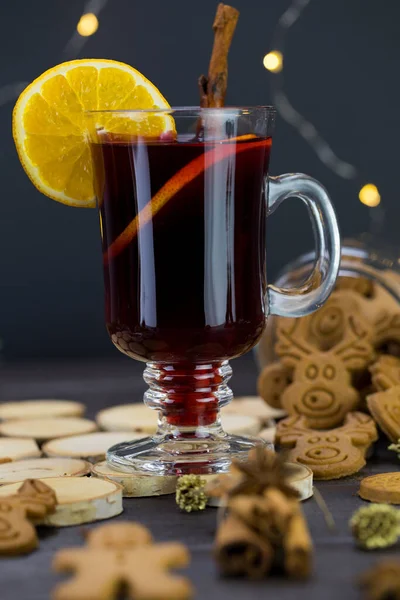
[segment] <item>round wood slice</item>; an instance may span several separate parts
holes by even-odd
[[[303,501],[309,498],[313,495],[313,474],[310,468],[303,465],[288,462],[285,466],[287,473],[288,482],[298,491],[300,500]],[[213,480],[220,480],[225,477],[235,480],[237,478],[231,473],[227,473],[225,474],[207,475],[203,476],[207,483],[212,483]],[[217,507],[226,501],[222,497],[210,496],[208,499],[208,505]]]
[[[261,438],[269,443],[274,444],[275,440],[276,430],[276,426],[271,426],[262,430],[262,431],[256,436]]]
[[[119,484],[123,487],[123,497],[146,497],[173,494],[176,490],[177,477],[173,476],[145,476],[132,473],[124,473],[113,469],[108,466],[106,460],[92,466],[92,472],[94,476],[113,481]]]
[[[46,485],[53,489],[56,494],[58,503],[55,512],[38,521],[37,524],[58,527],[84,524],[113,517],[123,512],[122,497],[122,487],[114,482],[93,477],[89,478],[83,477],[63,477],[42,480]],[[0,487],[0,497],[15,494],[21,486],[20,482]]]
[[[96,419],[98,426],[102,429],[108,431],[130,431],[141,432],[147,434],[151,434],[156,431],[158,423],[158,411],[149,408],[141,402],[136,404],[130,404],[115,406],[101,411],[97,414]]]
[[[288,414],[284,410],[271,407],[259,396],[245,396],[243,397],[238,397],[222,409],[222,413],[237,414],[243,414],[259,418],[263,425],[267,425],[269,420],[274,419],[279,419],[284,417]]]
[[[37,458],[41,456],[41,452],[35,440],[27,438],[0,438],[0,459],[10,458],[13,461],[17,461],[30,458]]]
[[[313,472],[309,467],[296,463],[287,462],[285,465],[288,475],[288,482],[298,491],[301,502],[313,496]]]
[[[56,477],[73,476],[81,477],[87,475],[91,472],[90,464],[83,460],[64,458],[39,458],[37,459],[29,459],[0,465],[0,485],[2,485],[27,479],[50,478]]]
[[[109,448],[116,444],[142,438],[144,434],[127,431],[128,432],[95,432],[90,434],[56,439],[48,442],[41,448],[46,456],[60,457],[81,458],[95,463],[105,459],[106,453]]]
[[[233,435],[253,436],[258,434],[262,428],[261,423],[258,418],[245,415],[231,414],[221,413],[221,420],[222,426],[226,433]]]
[[[85,411],[85,405],[74,401],[46,399],[47,400],[31,400],[7,402],[0,404],[0,420],[20,420],[55,417],[79,417],[83,415]]]
[[[96,423],[87,419],[68,417],[66,418],[52,418],[17,420],[5,421],[0,424],[0,434],[9,437],[26,437],[33,438],[40,442],[61,437],[69,436],[91,432],[97,429]]]

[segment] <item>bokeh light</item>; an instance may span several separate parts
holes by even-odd
[[[97,30],[99,26],[99,22],[97,16],[93,13],[85,13],[80,19],[77,26],[77,31],[81,36],[86,37],[93,35]]]
[[[381,197],[377,188],[374,184],[369,183],[369,184],[364,185],[361,189],[359,193],[359,198],[361,202],[365,205],[369,207],[375,207],[379,205],[381,200]]]
[[[283,67],[283,56],[281,52],[277,50],[274,50],[265,55],[263,60],[263,64],[266,69],[274,73],[277,73],[281,71]]]

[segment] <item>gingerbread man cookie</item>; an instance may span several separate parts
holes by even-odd
[[[38,547],[38,539],[35,528],[31,520],[42,518],[46,515],[54,511],[56,504],[56,498],[54,492],[43,483],[35,480],[26,480],[19,489],[17,494],[0,498],[0,555],[16,555],[29,553]]]
[[[392,442],[397,442],[400,437],[400,385],[398,385],[382,392],[378,392],[367,397],[367,405],[373,417],[383,431]]]
[[[70,572],[75,573],[69,582],[58,585],[52,596],[54,600],[87,600],[91,598],[106,600],[116,600],[123,588],[131,598],[138,600],[187,600],[193,596],[192,586],[186,578],[169,573],[171,569],[186,567],[189,561],[189,553],[185,546],[179,543],[153,543],[150,532],[139,524],[128,522],[120,522],[102,526],[89,532],[86,547],[65,549],[56,553],[53,566],[57,572]]]
[[[305,417],[290,417],[280,422],[277,427],[276,441],[281,447],[290,449],[288,457],[289,461],[298,462],[307,466],[313,471],[314,478],[320,480],[327,480],[341,478],[358,472],[365,464],[365,455],[368,448],[377,438],[376,427],[371,417],[362,413],[354,412],[347,415],[343,426],[329,430],[313,430],[308,427]]]

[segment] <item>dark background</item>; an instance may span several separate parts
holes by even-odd
[[[64,50],[87,6],[82,0],[44,0],[16,2],[0,1],[0,105],[0,157],[1,179],[0,223],[0,335],[5,359],[114,355],[116,351],[106,336],[103,319],[103,295],[97,211],[71,208],[53,202],[37,192],[21,169],[11,137],[11,111],[16,98],[8,84],[30,81],[48,68],[72,56]],[[271,172],[303,171],[319,179],[329,189],[337,210],[343,236],[370,229],[374,216],[385,214],[384,237],[398,242],[398,145],[400,93],[398,71],[400,56],[399,37],[400,3],[395,0],[312,0],[288,34],[285,51],[285,91],[293,104],[318,129],[339,156],[357,167],[358,177],[346,182],[328,169],[295,130],[279,118],[274,141]],[[134,0],[109,0],[99,15],[100,27],[76,57],[113,58],[133,65],[151,79],[173,105],[198,104],[196,80],[207,69],[213,38],[211,27],[217,0]],[[271,88],[275,76],[264,69],[262,59],[271,48],[274,30],[280,16],[290,4],[286,0],[231,0],[241,13],[230,56],[230,73],[227,104],[267,104],[272,101]],[[287,202],[269,221],[269,278],[271,282],[280,267],[299,252],[311,247],[311,232],[304,209],[297,200]],[[368,209],[358,201],[358,190],[367,182],[375,183],[383,195],[380,209]]]

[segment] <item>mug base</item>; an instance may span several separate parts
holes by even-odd
[[[219,435],[205,438],[185,439],[177,440],[168,435],[163,436],[157,435],[133,441],[118,444],[109,449],[107,453],[107,460],[108,466],[118,471],[142,475],[179,476],[187,474],[196,474],[203,475],[227,472],[233,460],[246,461],[250,450],[256,446],[262,444],[273,449],[272,445],[265,442],[262,439],[230,435],[223,432]]]

